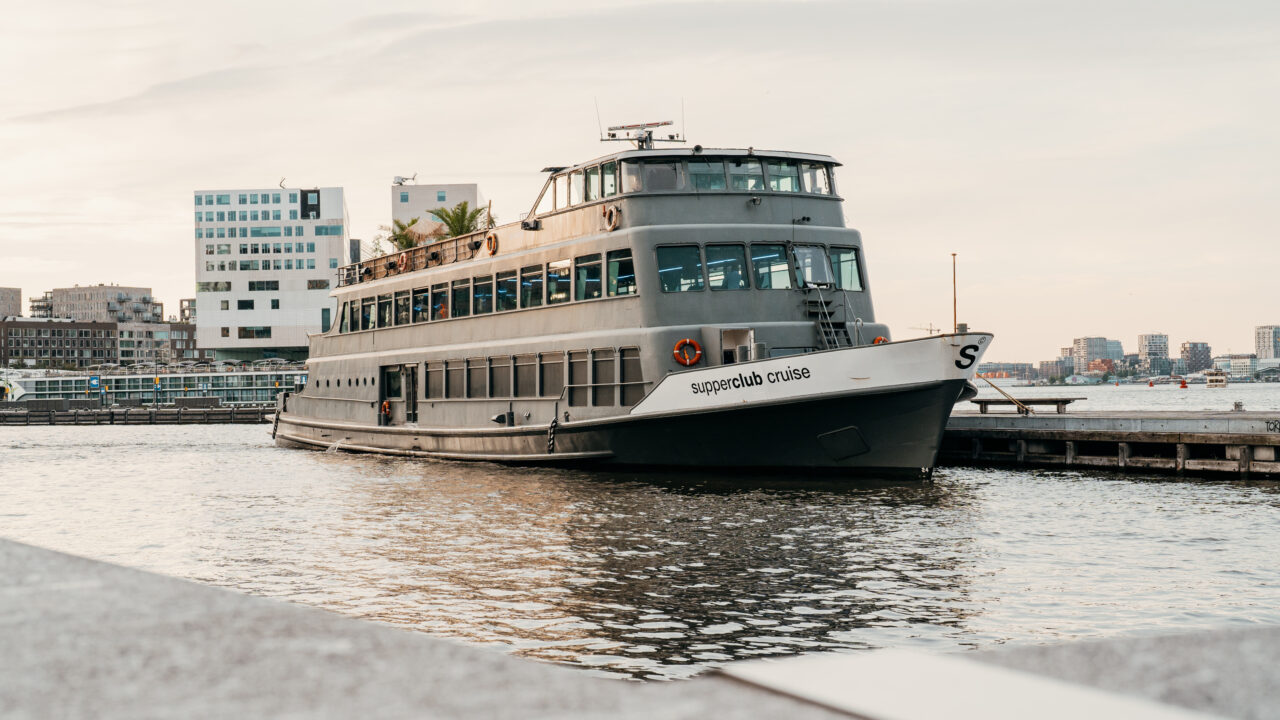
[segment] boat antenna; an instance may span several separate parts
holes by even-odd
[[[953,333],[958,333],[958,312],[956,282],[956,257],[957,253],[951,253],[953,264]]]
[[[599,109],[597,97],[593,97],[593,101],[597,117],[598,130],[601,140],[604,141],[605,137],[604,131]]]
[[[655,141],[684,143],[686,139],[679,133],[670,133],[663,137],[654,137],[654,128],[670,126],[674,123],[669,121],[649,122],[626,125],[610,126],[607,134],[600,139],[605,142],[612,141],[623,141],[634,142],[638,149],[646,150],[653,149]]]

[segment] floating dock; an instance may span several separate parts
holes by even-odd
[[[1078,412],[1024,415],[1012,413],[985,414],[971,411],[954,412],[948,423],[939,457],[940,465],[992,465],[1093,468],[1146,472],[1167,472],[1176,474],[1280,477],[1280,412],[1206,411],[1148,412]]]
[[[144,425],[167,424],[260,424],[270,422],[275,411],[274,407],[219,407],[202,408],[164,407],[156,408],[136,407],[93,409],[0,411],[0,425]]]

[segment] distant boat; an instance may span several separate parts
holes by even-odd
[[[1204,374],[1206,379],[1206,386],[1209,388],[1225,388],[1228,384],[1228,375],[1224,370],[1206,370]]]

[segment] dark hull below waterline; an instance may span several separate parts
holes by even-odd
[[[881,477],[925,477],[933,469],[947,418],[965,385],[964,380],[951,380],[908,388],[691,413],[625,417],[605,422],[569,423],[557,426],[549,453],[547,427],[461,434],[412,428],[339,425],[310,420],[293,421],[292,414],[283,413],[276,429],[277,444],[294,447],[327,448],[337,444],[341,450],[449,459],[517,463],[666,467],[795,471],[799,469]]]

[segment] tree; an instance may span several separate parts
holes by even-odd
[[[450,208],[442,208],[430,210],[430,214],[445,226],[445,237],[454,237],[469,234],[482,229],[482,224],[487,229],[495,226],[495,218],[490,214],[483,222],[481,217],[486,215],[486,208],[470,208],[468,201],[463,201]]]

